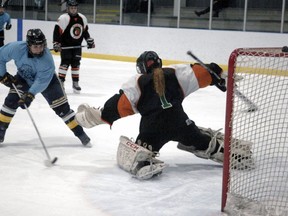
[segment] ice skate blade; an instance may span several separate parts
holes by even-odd
[[[92,146],[91,142],[87,143],[86,145],[82,144],[85,148],[92,148]]]
[[[77,90],[73,88],[73,92],[76,94],[80,94],[81,92],[81,90]]]

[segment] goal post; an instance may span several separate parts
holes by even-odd
[[[288,215],[288,51],[288,47],[278,48],[243,48],[235,49],[231,54],[229,59],[228,70],[225,129],[223,174],[222,197],[222,201],[221,210],[231,215],[255,216],[259,215]],[[252,158],[247,160],[248,156],[236,154],[240,151],[245,152],[250,152]],[[241,146],[234,140],[240,140],[251,144]],[[240,169],[235,167],[235,161],[243,163]],[[243,79],[236,83],[234,78],[240,75]]]

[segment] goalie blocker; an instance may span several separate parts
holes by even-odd
[[[120,142],[118,147],[117,156],[117,163],[120,168],[128,172],[138,179],[143,180],[149,179],[156,176],[160,175],[166,166],[163,161],[161,161],[155,158],[155,153],[141,146],[136,144],[128,138],[124,136],[120,136]]]

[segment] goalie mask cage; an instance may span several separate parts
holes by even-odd
[[[265,216],[288,215],[288,51],[283,48],[241,48],[233,51],[230,55],[228,69],[228,75],[225,129],[225,145],[223,171],[222,203],[221,210],[233,216],[237,215],[246,216]],[[245,141],[251,144],[241,152],[250,152],[250,160],[248,155],[244,155],[235,157],[237,151],[242,147],[235,140]],[[236,83],[234,83],[237,74],[244,78]],[[242,162],[241,169],[235,168],[235,163]]]

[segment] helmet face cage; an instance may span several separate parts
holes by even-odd
[[[152,73],[154,68],[161,68],[162,66],[162,61],[159,57],[157,53],[153,51],[146,51],[140,55],[137,60],[136,64],[136,68],[137,72],[143,74],[147,74]]]
[[[47,45],[46,37],[40,29],[31,29],[27,31],[26,39],[27,45],[29,49],[29,53],[34,56],[42,56]],[[35,54],[31,52],[31,48],[29,48],[33,45],[43,45],[43,52],[42,52],[39,54]]]

